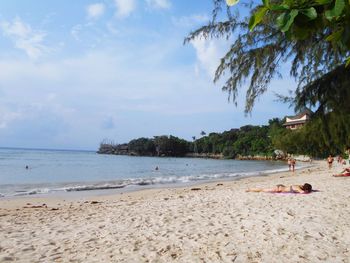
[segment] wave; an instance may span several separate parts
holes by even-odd
[[[16,191],[16,192],[11,195],[13,196],[24,196],[31,195],[42,194],[46,194],[51,193],[53,189],[45,188],[42,188],[38,189],[33,189],[26,191]],[[10,195],[5,195],[8,196],[12,196]]]
[[[183,176],[163,176],[147,178],[137,178],[120,180],[113,182],[98,182],[89,184],[83,183],[74,185],[70,183],[57,188],[45,186],[46,187],[38,187],[27,190],[31,185],[27,185],[25,190],[16,190],[11,193],[6,194],[0,193],[0,197],[20,196],[24,196],[46,194],[64,192],[94,191],[97,190],[110,190],[121,189],[131,187],[153,186],[160,185],[183,184],[204,181],[211,181],[229,179],[238,179],[246,177],[258,176],[262,176],[274,173],[287,171],[289,169],[283,168],[278,169],[250,172],[223,173],[211,174],[206,174]]]
[[[83,191],[100,190],[118,189],[123,188],[126,186],[124,185],[88,185],[86,186],[79,186],[68,188],[65,189],[66,192]]]

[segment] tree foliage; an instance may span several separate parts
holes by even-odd
[[[297,130],[291,130],[287,129],[283,126],[284,120],[276,118],[269,120],[268,125],[259,126],[249,125],[243,126],[238,129],[233,129],[219,133],[211,133],[191,142],[172,136],[156,136],[153,138],[141,138],[132,140],[127,144],[115,145],[101,144],[99,152],[111,154],[124,154],[144,156],[161,156],[182,157],[187,155],[200,154],[205,156],[216,155],[221,155],[225,158],[235,158],[239,156],[273,156],[276,149],[282,150],[286,153],[308,155],[315,157],[325,157],[331,154],[344,154],[346,150],[350,148],[350,129],[347,123],[350,118],[350,114],[344,117],[343,122],[339,121],[339,117],[335,112],[331,112],[321,117],[315,114],[312,121],[308,122],[305,126]],[[333,139],[329,141],[325,132],[320,132],[324,127],[323,123],[325,119],[330,125],[328,136]]]
[[[261,5],[251,6],[249,16],[242,17],[238,14],[232,14],[230,9],[223,0],[213,0],[214,6],[212,19],[208,25],[204,26],[189,34],[184,42],[188,42],[196,38],[219,38],[234,39],[232,44],[222,59],[216,71],[214,81],[226,79],[222,89],[228,92],[231,99],[235,102],[240,87],[247,82],[246,105],[245,111],[250,112],[257,97],[265,92],[273,78],[282,76],[280,72],[281,65],[285,62],[290,62],[290,75],[296,79],[299,89],[294,98],[296,106],[302,103],[307,104],[311,101],[300,101],[298,95],[303,93],[304,87],[308,86],[318,90],[312,83],[319,80],[324,74],[332,72],[345,63],[345,59],[349,52],[350,41],[349,2],[345,6],[339,16],[337,11],[326,19],[326,14],[332,6],[334,1],[328,0],[318,0],[314,1],[304,0],[265,1]],[[222,10],[226,10],[226,18],[222,19]],[[321,5],[316,1],[328,1],[327,4]],[[341,30],[342,34],[338,38],[336,33]],[[327,86],[328,82],[322,85]]]
[[[174,136],[168,136],[164,135],[162,136],[155,136],[153,140],[155,145],[156,153],[157,156],[184,156],[189,150],[189,142],[187,142],[187,141]]]
[[[264,0],[259,4],[253,1],[248,3],[241,1],[240,6],[248,10],[248,15],[242,17],[238,12],[237,5],[229,7],[224,0],[213,0],[214,5],[211,22],[189,34],[185,42],[198,38],[210,39],[215,38],[225,38],[232,41],[230,48],[222,58],[215,74],[214,81],[225,80],[222,89],[228,92],[230,99],[235,102],[240,88],[247,84],[245,113],[250,113],[257,98],[267,90],[271,80],[277,77],[283,77],[281,70],[282,65],[289,66],[289,74],[297,81],[297,88],[295,93],[289,97],[279,95],[280,100],[292,104],[297,112],[305,106],[316,110],[315,118],[323,138],[328,144],[338,140],[334,135],[350,130],[350,123],[345,119],[349,116],[350,110],[349,104],[350,98],[349,86],[350,80],[350,66],[346,67],[349,63],[350,49],[350,5],[349,0]],[[325,116],[332,112],[332,126]],[[342,130],[331,132],[335,127]],[[350,144],[347,140],[343,145]],[[237,11],[233,15],[232,10]]]
[[[154,141],[154,140],[146,138],[140,138],[132,140],[128,143],[128,149],[129,151],[137,154],[143,156],[154,155],[156,148]]]

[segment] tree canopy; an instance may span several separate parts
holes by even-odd
[[[247,85],[245,113],[250,113],[257,98],[267,90],[271,80],[277,77],[283,77],[281,70],[281,65],[289,65],[289,75],[296,80],[297,86],[295,93],[289,96],[279,95],[280,99],[294,106],[296,111],[306,107],[315,109],[314,121],[321,120],[321,130],[327,139],[334,142],[326,115],[333,112],[333,118],[339,129],[350,130],[349,121],[343,122],[350,117],[349,95],[350,73],[349,59],[350,53],[350,0],[264,0],[260,3],[253,1],[240,1],[240,6],[248,9],[248,15],[239,15],[237,5],[231,7],[226,4],[236,4],[238,0],[213,0],[214,7],[211,21],[206,25],[190,33],[185,42],[198,38],[210,39],[215,38],[224,38],[232,40],[232,44],[221,60],[215,74],[214,81],[223,80],[224,82],[222,89],[228,92],[230,99],[235,102],[240,88],[245,84]],[[346,139],[343,144],[349,146],[350,141]]]

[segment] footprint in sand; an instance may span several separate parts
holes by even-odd
[[[287,231],[283,228],[279,228],[277,229],[278,235],[284,235],[286,232]]]

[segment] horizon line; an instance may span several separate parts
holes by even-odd
[[[24,150],[36,150],[53,151],[73,151],[90,152],[96,152],[96,150],[86,149],[70,149],[52,148],[38,148],[24,147],[20,147],[4,146],[0,146],[0,149],[7,149]]]

